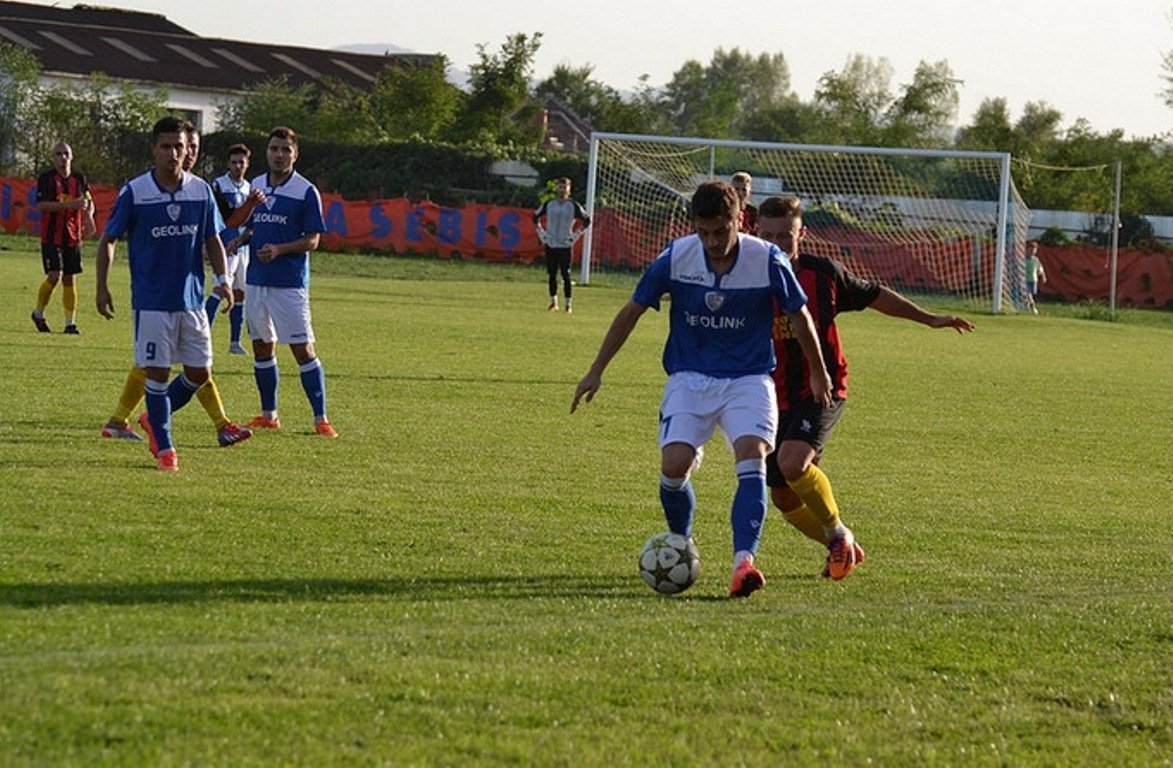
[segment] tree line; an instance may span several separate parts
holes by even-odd
[[[823,74],[810,100],[804,101],[793,92],[788,64],[783,53],[751,55],[737,48],[716,50],[709,61],[686,60],[667,83],[655,86],[644,77],[626,94],[594,78],[592,65],[559,64],[544,80],[533,80],[533,61],[541,45],[542,33],[515,33],[494,50],[480,44],[465,91],[448,81],[449,59],[439,54],[426,66],[406,66],[391,60],[367,90],[334,81],[293,86],[281,77],[252,85],[241,98],[218,105],[222,132],[235,137],[261,137],[275,124],[290,124],[322,146],[359,148],[384,146],[445,148],[480,158],[514,158],[566,166],[542,146],[542,107],[549,96],[567,105],[599,131],[796,143],[1003,151],[1013,154],[1015,182],[1031,208],[1108,212],[1113,204],[1112,166],[1119,159],[1123,168],[1122,210],[1126,215],[1126,239],[1136,244],[1151,236],[1140,215],[1173,215],[1173,163],[1166,137],[1126,138],[1119,128],[1102,134],[1082,119],[1063,129],[1063,114],[1043,101],[1030,102],[1015,119],[1003,97],[984,100],[968,123],[956,128],[960,83],[947,61],[921,62],[908,82],[894,85],[896,74],[887,59],[853,55],[840,70]],[[48,161],[53,140],[67,135],[91,177],[114,184],[141,170],[144,154],[136,148],[153,121],[165,111],[166,91],[141,92],[94,75],[85,85],[39,85],[37,60],[21,48],[0,42],[0,171],[31,174]],[[436,187],[423,178],[391,195]],[[1165,97],[1173,107],[1173,58],[1165,64],[1171,91]],[[403,151],[377,154],[402,158]]]

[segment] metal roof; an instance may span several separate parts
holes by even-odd
[[[65,8],[0,1],[0,40],[24,47],[37,57],[45,75],[84,78],[97,71],[115,79],[208,91],[239,92],[263,82],[284,76],[292,86],[332,79],[366,90],[388,62],[417,67],[433,60],[433,55],[392,53],[377,55],[200,37],[158,14],[82,5]]]

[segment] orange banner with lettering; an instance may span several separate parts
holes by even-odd
[[[486,205],[471,205],[460,208],[443,207],[430,202],[412,202],[406,198],[366,201],[348,201],[330,193],[322,196],[327,231],[322,246],[331,250],[369,250],[501,263],[530,263],[541,260],[544,253],[531,219],[532,209]],[[1039,254],[1048,278],[1039,291],[1042,296],[1068,302],[1109,299],[1110,278],[1104,249],[1085,246],[1040,246]],[[593,227],[595,263],[612,268],[639,269],[671,239],[687,233],[669,224],[652,225],[606,209],[597,213]],[[1173,310],[1173,254],[1122,250],[1118,256],[1117,303],[1122,306]],[[9,233],[39,234],[40,213],[35,208],[35,181],[27,179],[0,177],[0,228]],[[115,203],[117,189],[97,184],[92,189],[100,228]],[[576,262],[581,253],[581,244],[575,246]],[[956,288],[950,285],[941,285],[945,291]]]
[[[346,201],[337,195],[323,194],[323,212],[328,231],[323,238],[323,247],[332,250],[375,250],[494,262],[529,263],[544,257],[544,249],[537,237],[531,209],[484,205],[448,208],[430,202],[414,203],[406,198],[368,201]],[[0,228],[11,234],[21,232],[37,236],[41,214],[35,208],[35,180],[0,177]],[[94,185],[91,189],[97,210],[97,224],[102,227],[115,202],[118,190],[110,186]]]

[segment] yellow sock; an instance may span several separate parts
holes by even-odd
[[[132,413],[139,408],[145,397],[146,370],[143,368],[133,367],[128,374],[115,411],[109,421],[127,424]]]
[[[804,503],[796,508],[780,512],[784,519],[806,536],[822,544],[826,544],[826,538],[823,526],[811,511]]]
[[[791,488],[800,498],[813,516],[825,531],[831,531],[840,525],[838,508],[834,498],[829,479],[816,465],[812,464],[797,480],[787,482]]]
[[[65,315],[66,325],[74,325],[76,322],[77,304],[78,298],[77,288],[75,284],[61,286],[63,290],[62,299]]]
[[[218,388],[213,378],[209,378],[206,383],[197,390],[196,395],[218,431],[228,424],[229,420],[225,413]]]
[[[43,311],[48,304],[56,285],[46,278],[40,286],[37,293],[36,310],[39,313],[43,313]]]

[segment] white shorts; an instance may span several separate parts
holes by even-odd
[[[230,255],[226,254],[227,273],[232,289],[243,291],[245,286],[245,276],[249,259],[248,249],[246,245],[238,248],[237,253]]]
[[[246,288],[246,313],[250,339],[283,344],[303,344],[315,341],[312,327],[308,289],[261,286],[249,284]]]
[[[153,367],[168,368],[177,364],[197,368],[210,368],[212,363],[212,347],[210,329],[206,312],[202,308],[198,310],[176,311],[161,311],[143,310],[134,312],[134,366],[139,367]]]
[[[744,436],[757,436],[773,447],[777,429],[777,412],[775,388],[769,375],[746,376],[732,379],[716,378],[693,372],[682,372],[671,375],[666,383],[660,409],[659,447],[678,442],[698,448],[707,443],[719,425],[731,443]]]

